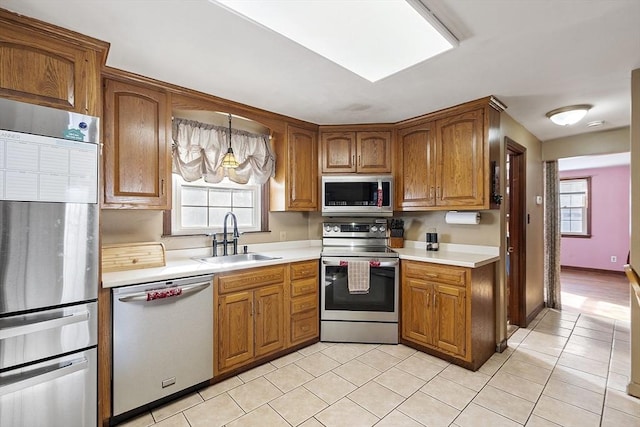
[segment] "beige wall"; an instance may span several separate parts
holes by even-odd
[[[542,159],[546,161],[549,160],[587,155],[592,155],[618,153],[629,151],[630,131],[629,127],[615,129],[596,132],[549,140],[542,143]]]
[[[630,133],[631,147],[631,256],[630,262],[638,272],[640,266],[640,154],[640,68],[632,71],[631,94],[631,129]],[[628,386],[628,393],[640,398],[640,308],[633,298],[631,298],[631,365],[630,382]]]
[[[162,211],[122,210],[110,210],[104,209],[102,213],[102,244],[159,241],[164,243],[167,250],[207,247],[211,245],[211,238],[206,236],[162,237]],[[238,245],[283,241],[304,240],[309,239],[308,214],[301,212],[273,212],[268,215],[270,232],[242,234]]]

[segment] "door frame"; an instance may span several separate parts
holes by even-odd
[[[510,246],[520,248],[514,252],[509,252],[511,274],[507,270],[507,287],[509,291],[509,296],[507,300],[510,323],[521,327],[527,327],[526,298],[526,227],[527,223],[526,204],[526,148],[509,138],[505,136],[506,150],[506,156],[511,156],[510,167],[508,179],[509,193],[509,228]],[[514,172],[518,176],[516,187],[512,185]],[[509,280],[515,280],[515,286],[509,287]],[[516,217],[516,222],[512,221]]]

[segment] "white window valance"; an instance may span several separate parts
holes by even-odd
[[[275,156],[268,142],[269,135],[261,135],[233,129],[231,133],[231,146],[239,165],[236,169],[228,169],[221,166],[223,158],[228,149],[228,128],[203,123],[174,117],[172,129],[173,140],[172,149],[172,171],[182,176],[185,181],[191,182],[201,178],[210,183],[220,183],[226,175],[230,181],[241,184],[245,184],[249,182],[260,184],[266,183],[270,177],[274,176],[275,168]]]

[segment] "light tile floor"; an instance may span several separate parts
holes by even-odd
[[[506,352],[495,354],[475,373],[401,345],[340,344],[318,343],[185,397],[127,422],[120,426],[197,427],[341,426],[417,426],[491,427],[510,426],[604,426],[640,426],[640,401],[625,394],[630,365],[629,321],[544,309],[527,329],[519,329],[511,337]]]

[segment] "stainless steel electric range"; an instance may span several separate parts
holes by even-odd
[[[323,222],[323,243],[321,257],[321,341],[368,343],[398,343],[399,258],[398,254],[387,248],[387,238],[386,219],[360,219],[352,222]],[[361,267],[364,262],[368,264],[368,289],[364,291],[353,291],[349,284],[349,265]]]

